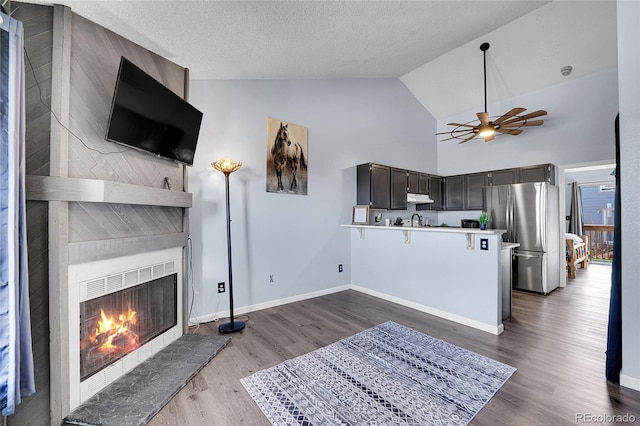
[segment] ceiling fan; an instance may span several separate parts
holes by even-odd
[[[474,138],[478,137],[483,138],[485,142],[492,141],[497,134],[502,134],[517,135],[522,133],[522,127],[535,126],[539,126],[543,124],[544,120],[530,120],[530,119],[547,115],[547,111],[541,110],[536,111],[523,115],[519,115],[527,109],[518,107],[512,109],[491,122],[487,109],[486,63],[486,52],[489,48],[491,44],[485,42],[479,48],[483,51],[484,61],[484,112],[478,112],[477,115],[478,120],[473,120],[466,123],[449,123],[446,125],[455,126],[451,131],[436,133],[438,135],[449,134],[451,137],[441,140],[444,141],[455,139],[460,140],[459,144],[467,142]]]

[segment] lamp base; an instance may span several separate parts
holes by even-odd
[[[233,322],[229,322],[221,324],[219,327],[219,332],[224,333],[231,333],[239,331],[245,328],[245,322],[243,321],[234,320]]]

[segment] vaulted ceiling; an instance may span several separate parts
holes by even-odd
[[[489,100],[511,97],[564,81],[559,68],[572,64],[575,72],[568,78],[574,78],[616,66],[616,0],[586,1],[283,1],[105,1],[37,0],[32,3],[68,5],[75,12],[189,69],[192,79],[305,79],[400,78],[429,111],[438,118],[482,106],[482,53],[479,49],[480,42],[487,41],[492,45],[487,56]]]

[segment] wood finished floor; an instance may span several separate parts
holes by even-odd
[[[388,320],[392,320],[446,341],[516,367],[517,371],[470,423],[474,425],[560,425],[577,423],[577,413],[633,415],[640,424],[640,393],[608,383],[604,377],[607,320],[610,280],[609,266],[591,265],[588,270],[578,270],[577,278],[569,281],[566,288],[556,290],[546,297],[514,291],[512,318],[506,322],[503,335],[496,336],[353,291],[348,291],[251,313],[246,329],[234,335],[229,345],[219,354],[150,421],[149,425],[266,425],[270,424],[238,381],[254,372],[316,349]],[[196,333],[217,333],[217,323],[200,325]]]

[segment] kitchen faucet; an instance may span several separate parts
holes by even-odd
[[[418,218],[418,226],[422,226],[422,218],[419,214],[415,213],[414,213],[411,218],[411,226],[414,227],[414,217],[417,216]]]

